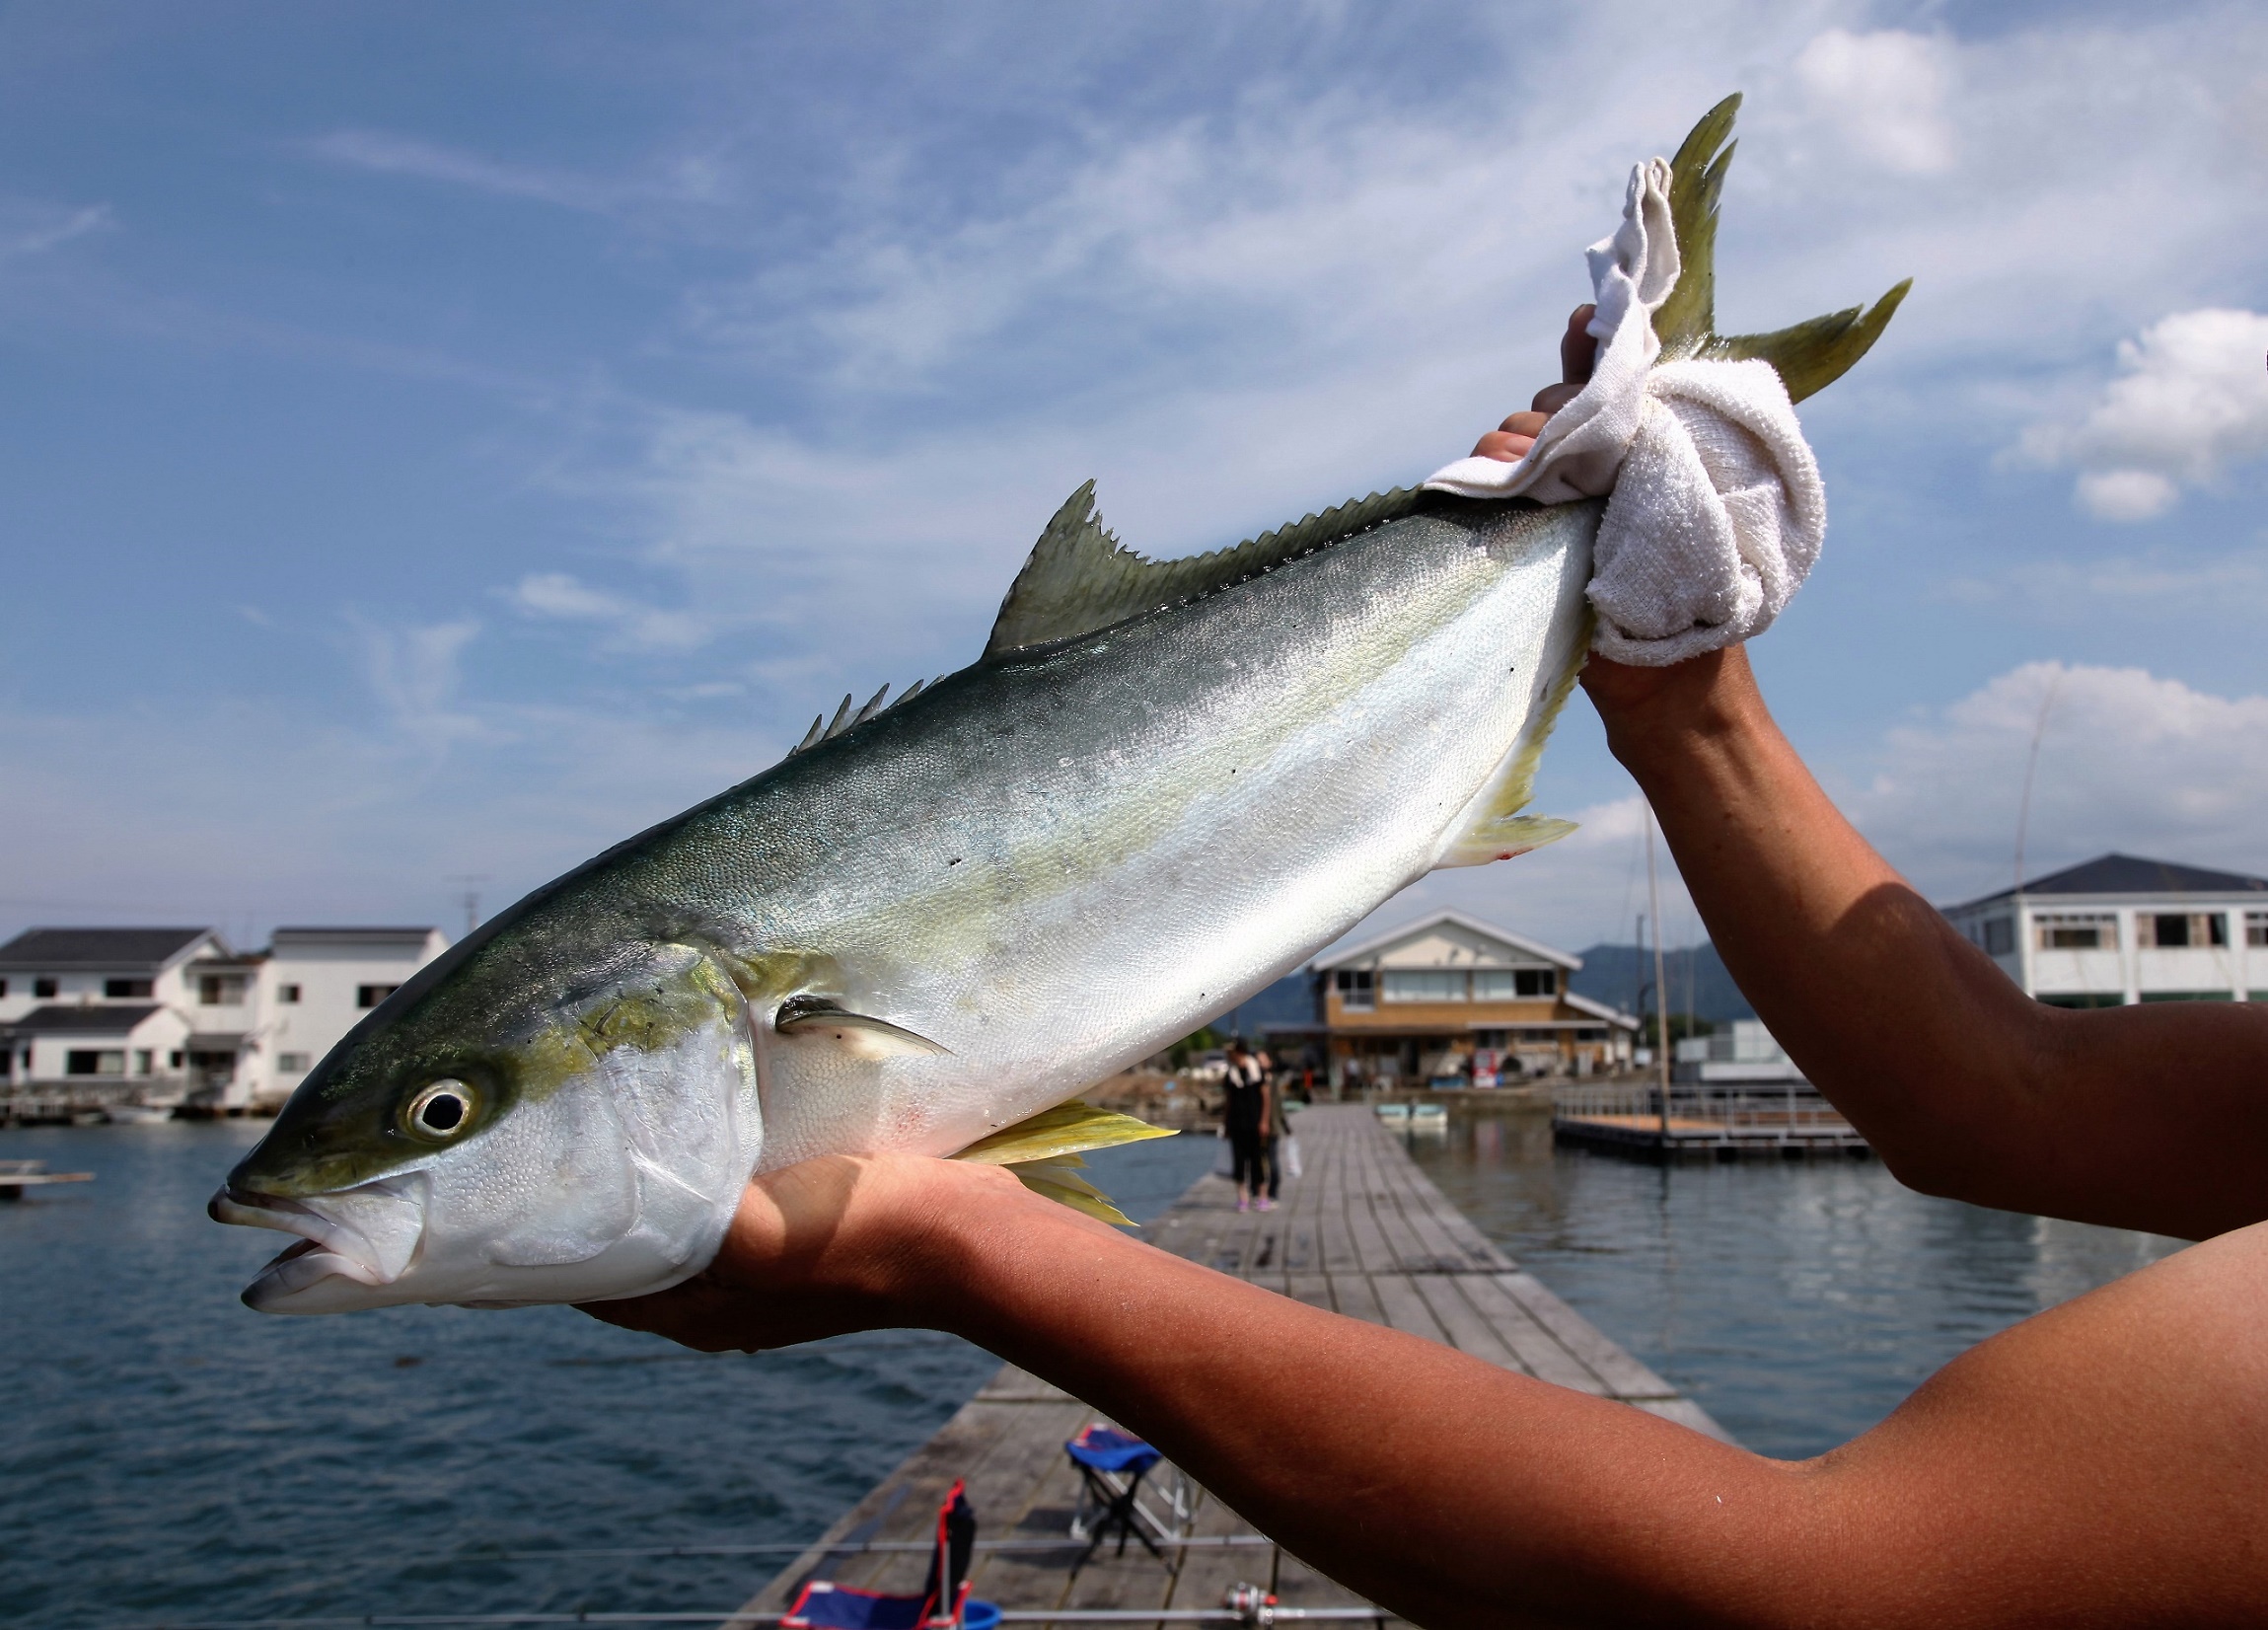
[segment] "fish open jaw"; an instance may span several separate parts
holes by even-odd
[[[327,1195],[293,1198],[228,1185],[212,1197],[207,1213],[218,1222],[294,1233],[301,1238],[266,1264],[242,1294],[246,1304],[262,1311],[319,1310],[292,1304],[327,1279],[347,1282],[330,1289],[351,1295],[350,1286],[380,1287],[393,1284],[414,1263],[424,1227],[426,1183],[422,1173],[411,1172]],[[318,1298],[331,1303],[335,1295]]]

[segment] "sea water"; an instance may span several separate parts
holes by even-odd
[[[373,1613],[731,1610],[792,1555],[503,1558],[497,1552],[807,1543],[933,1432],[998,1366],[986,1352],[928,1331],[865,1333],[767,1355],[700,1356],[560,1307],[490,1311],[406,1306],[329,1317],[265,1317],[240,1305],[237,1293],[285,1237],[209,1222],[204,1202],[264,1123],[0,1131],[0,1154],[97,1174],[93,1183],[42,1188],[0,1208],[0,1623],[32,1630]],[[1092,1156],[1099,1181],[1136,1219],[1158,1212],[1210,1165],[1213,1139],[1165,1139]]]
[[[1403,1137],[1422,1169],[1497,1243],[1598,1326],[1704,1407],[1745,1446],[1784,1458],[1815,1455],[1867,1430],[1954,1355],[2008,1326],[2182,1248],[2184,1241],[1970,1206],[1910,1191],[1873,1157],[1663,1164],[1555,1144],[1547,1114],[1457,1113],[1443,1132]]]
[[[939,1426],[993,1371],[992,1357],[933,1332],[873,1332],[758,1357],[695,1355],[557,1307],[497,1312],[403,1307],[322,1319],[261,1317],[235,1297],[281,1236],[210,1223],[203,1203],[260,1125],[173,1125],[0,1132],[0,1154],[98,1174],[94,1183],[41,1190],[0,1212],[0,1623],[42,1630],[376,1613],[727,1611],[786,1563],[788,1555],[573,1556],[571,1551],[802,1544],[815,1536]],[[1604,1330],[1697,1399],[1751,1448],[1809,1455],[1866,1430],[1946,1358],[2000,1328],[2176,1249],[2179,1242],[1977,1209],[1910,1193],[1873,1160],[1665,1167],[1555,1148],[1544,1116],[1456,1116],[1446,1133],[1406,1136],[1421,1165],[1477,1223]],[[1099,1181],[1136,1218],[1153,1215],[1212,1164],[1216,1141],[1200,1134],[1093,1155]]]

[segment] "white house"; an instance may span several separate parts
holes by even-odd
[[[262,971],[266,999],[260,1069],[251,1095],[256,1102],[280,1104],[312,1067],[356,1023],[420,967],[448,948],[448,937],[433,927],[335,927],[296,926],[275,928]]]
[[[1761,1021],[1741,1018],[1709,1035],[1677,1040],[1674,1053],[1674,1078],[1678,1083],[1728,1088],[1759,1085],[1808,1085],[1807,1080]]]
[[[2029,995],[2053,1005],[2087,1007],[2164,1000],[2268,1000],[2268,879],[2112,853],[1993,895],[1946,909],[1946,918]]]
[[[282,928],[268,951],[239,956],[210,928],[33,928],[0,947],[0,1090],[102,1102],[128,1099],[218,1113],[272,1109],[360,1016],[449,943],[434,928]]]

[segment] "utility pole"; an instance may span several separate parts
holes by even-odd
[[[1654,844],[1654,828],[1649,801],[1644,807],[1649,910],[1652,921],[1656,1033],[1656,1055],[1659,1084],[1659,1126],[1666,1146],[1669,1131],[1670,1060],[1666,1020],[1667,1006],[1657,870]]]
[[[478,885],[490,880],[488,874],[453,874],[445,880],[464,886],[461,901],[465,914],[464,935],[469,937],[480,925],[480,893]]]

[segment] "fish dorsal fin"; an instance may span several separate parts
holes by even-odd
[[[1767,333],[1724,336],[1715,333],[1714,253],[1721,192],[1735,145],[1729,137],[1742,99],[1735,93],[1712,109],[1691,131],[1673,159],[1670,198],[1681,266],[1678,283],[1653,318],[1664,361],[1764,359],[1779,373],[1792,401],[1802,401],[1842,375],[1871,347],[1910,289],[1911,278],[1897,284],[1869,307],[1855,307]]]
[[[1125,548],[1102,524],[1094,509],[1094,484],[1090,480],[1069,497],[1049,523],[1004,599],[984,653],[987,660],[1033,645],[1096,631],[1142,613],[1194,599],[1256,576],[1286,561],[1411,512],[1422,499],[1417,489],[1400,488],[1352,501],[1227,549],[1178,559],[1152,560]]]

